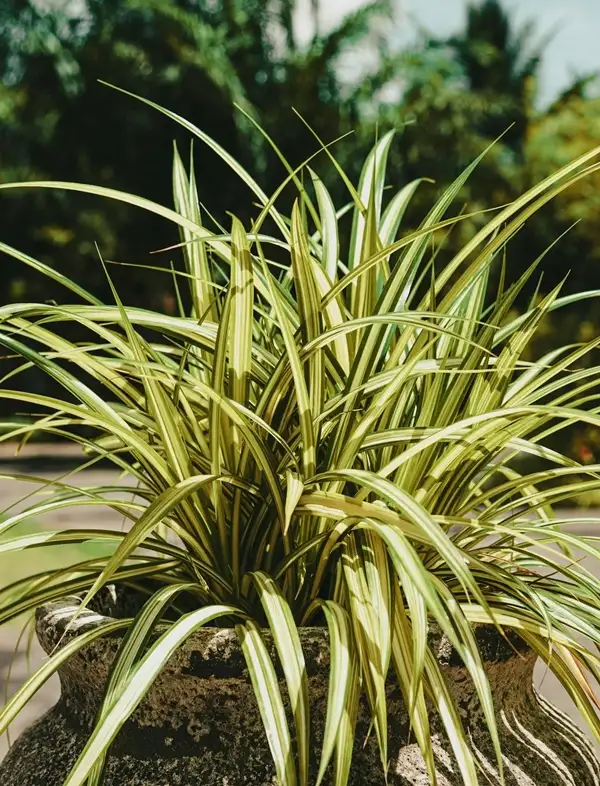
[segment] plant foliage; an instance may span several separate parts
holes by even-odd
[[[0,345],[22,363],[2,378],[0,397],[42,413],[0,437],[25,440],[40,432],[81,443],[88,467],[103,458],[136,483],[135,497],[114,496],[132,485],[78,488],[66,478],[53,484],[52,495],[0,523],[0,549],[25,559],[30,549],[98,539],[113,546],[109,556],[28,577],[0,590],[0,622],[6,623],[41,604],[79,590],[88,603],[102,586],[115,581],[147,588],[148,599],[115,666],[98,723],[65,786],[100,782],[101,764],[112,739],[171,654],[196,627],[210,623],[237,627],[266,727],[279,780],[285,786],[308,783],[310,726],[306,673],[297,627],[313,623],[328,625],[332,649],[331,682],[319,782],[333,760],[336,786],[346,782],[354,734],[347,724],[361,692],[369,699],[383,763],[387,761],[386,676],[394,670],[410,710],[413,729],[433,783],[436,775],[428,736],[428,703],[442,713],[465,784],[477,784],[477,763],[427,640],[428,621],[442,629],[467,665],[500,759],[492,697],[472,629],[481,622],[517,632],[554,670],[598,738],[600,729],[593,692],[584,674],[600,676],[600,583],[575,558],[599,556],[595,538],[571,535],[552,505],[600,485],[600,465],[583,466],[545,446],[547,437],[578,422],[600,425],[597,389],[600,368],[579,366],[598,341],[566,347],[531,364],[521,357],[547,313],[596,292],[564,298],[558,287],[516,319],[511,308],[525,284],[536,276],[539,258],[513,282],[501,274],[511,240],[542,205],[599,169],[599,148],[581,157],[481,222],[483,227],[435,274],[434,262],[441,238],[464,218],[452,214],[453,203],[478,160],[442,193],[417,230],[403,230],[402,219],[419,181],[390,195],[385,188],[387,159],[394,134],[381,137],[366,160],[358,184],[351,184],[328,147],[321,148],[347,188],[347,204],[336,205],[309,163],[288,175],[299,194],[289,218],[236,161],[199,129],[177,115],[155,106],[218,154],[236,172],[261,211],[249,227],[234,217],[228,229],[206,227],[198,203],[194,171],[175,153],[173,169],[174,209],[119,191],[68,182],[13,183],[0,188],[52,188],[94,194],[147,210],[179,227],[184,268],[175,272],[180,313],[169,315],[124,305],[113,288],[114,303],[103,303],[70,278],[3,244],[2,251],[64,286],[69,298],[62,304],[18,303],[0,307]],[[121,512],[130,524],[124,532],[65,531],[13,537],[11,527],[53,508],[101,503]],[[0,732],[66,655],[60,649],[1,711]],[[280,689],[260,629],[271,629],[294,708],[292,730],[285,720]],[[20,374],[37,366],[63,390],[52,397],[20,388]],[[173,617],[149,651],[140,649],[147,633],[180,595],[193,610]],[[545,470],[523,476],[510,463],[521,452],[544,460]],[[88,337],[77,343],[62,336],[69,323]],[[339,250],[345,224],[351,227],[349,249]],[[500,283],[489,298],[489,280]]]

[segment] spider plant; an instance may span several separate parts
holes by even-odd
[[[336,786],[347,782],[359,696],[367,696],[384,768],[387,757],[386,676],[395,671],[432,784],[436,773],[429,740],[428,703],[440,711],[465,785],[478,784],[477,761],[428,641],[428,623],[439,625],[468,667],[488,725],[502,778],[502,762],[490,690],[473,629],[482,622],[519,635],[554,671],[598,739],[597,702],[586,675],[600,676],[600,583],[574,557],[599,557],[595,538],[571,534],[553,505],[600,486],[600,465],[582,465],[547,446],[547,438],[578,422],[600,425],[597,389],[600,368],[578,365],[600,342],[567,346],[531,363],[521,356],[547,314],[598,291],[565,297],[557,287],[514,318],[514,304],[543,261],[536,258],[518,280],[506,282],[501,261],[522,225],[549,200],[598,168],[598,148],[554,174],[508,205],[487,214],[485,224],[440,271],[434,265],[439,238],[465,216],[452,217],[451,206],[477,160],[439,197],[417,230],[402,228],[403,216],[419,181],[391,194],[386,190],[386,161],[394,134],[383,135],[366,159],[359,183],[350,183],[327,145],[314,145],[347,185],[348,203],[337,206],[307,161],[269,198],[238,162],[193,124],[147,100],[220,155],[239,176],[260,208],[253,225],[209,229],[202,222],[193,172],[174,151],[174,209],[128,194],[74,182],[7,183],[0,188],[58,188],[120,200],[170,221],[178,228],[183,268],[174,274],[180,312],[173,316],[124,305],[113,288],[114,303],[102,303],[84,287],[14,248],[2,245],[3,252],[65,286],[64,304],[13,303],[0,307],[0,345],[23,361],[1,379],[0,396],[42,413],[1,435],[0,440],[26,440],[40,432],[81,443],[87,468],[100,459],[112,462],[129,483],[80,488],[62,477],[43,499],[2,520],[0,550],[24,561],[32,549],[90,541],[103,544],[104,552],[69,568],[37,572],[0,590],[0,622],[5,623],[53,599],[79,591],[87,604],[106,583],[130,584],[148,595],[137,618],[110,624],[130,627],[129,643],[115,662],[98,722],[64,786],[99,783],[102,762],[112,740],[176,648],[198,627],[209,624],[237,628],[280,782],[286,786],[309,783],[309,718],[307,678],[298,627],[314,624],[327,626],[331,643],[330,694],[318,784],[332,760]],[[61,507],[102,504],[121,512],[130,525],[123,531],[53,531],[15,537],[10,532],[22,519]],[[58,650],[6,705],[0,715],[1,732],[60,663],[105,627]],[[20,373],[35,365],[63,389],[65,395],[42,395],[19,388]],[[280,685],[260,630],[271,629],[293,708],[293,722],[287,725]],[[521,474],[510,460],[521,452],[539,458],[544,469]],[[289,218],[278,210],[279,195],[291,183],[299,192]],[[159,618],[161,634],[149,648],[142,645]],[[88,335],[86,341],[69,340],[69,325]],[[134,480],[135,496],[115,499],[115,491],[130,490]]]

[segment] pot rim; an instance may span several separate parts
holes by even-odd
[[[78,637],[120,618],[88,608],[81,609],[83,595],[69,595],[61,599],[44,604],[36,610],[35,623],[37,637],[46,653],[50,655]],[[231,627],[200,627],[184,640],[176,652],[184,653],[188,659],[193,659],[198,676],[223,676],[245,671],[245,661],[236,631]],[[324,627],[299,627],[299,634],[308,671],[313,674],[329,668],[328,630]],[[83,649],[93,648],[101,641],[114,641],[116,646],[124,637],[127,627],[108,632],[86,645]],[[261,634],[274,663],[277,664],[276,649],[270,630],[261,629]],[[158,622],[150,635],[150,644],[169,628],[169,623]],[[123,619],[129,619],[132,615],[123,615]],[[73,617],[79,612],[78,618],[73,621]]]
[[[61,647],[66,642],[116,620],[117,617],[88,608],[81,609],[83,595],[70,595],[40,606],[36,612],[36,631],[39,639],[48,654]],[[223,663],[242,655],[238,637],[234,627],[201,627],[189,636],[182,644],[180,649],[195,653],[204,660],[217,658]],[[506,639],[502,637],[493,625],[476,623],[472,628],[484,662],[505,662],[514,658],[533,655],[532,650],[515,631],[505,630]],[[329,664],[328,631],[327,627],[311,626],[298,627],[298,632],[308,666],[317,664],[323,666]],[[451,643],[434,622],[430,623],[428,637],[441,665],[459,667],[464,667],[464,663]],[[261,634],[269,650],[274,654],[275,647],[270,629],[261,629]],[[168,623],[158,622],[151,637],[155,641],[168,627]],[[125,628],[107,633],[102,639],[123,639]],[[113,584],[103,590],[111,593],[112,598],[116,601],[116,590]],[[73,622],[73,617],[79,612],[79,617]],[[127,587],[119,587],[122,592]]]

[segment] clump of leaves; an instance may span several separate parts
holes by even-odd
[[[211,147],[235,170],[261,207],[250,228],[233,218],[230,231],[212,231],[202,224],[192,166],[187,172],[177,152],[173,161],[174,211],[136,196],[75,183],[19,183],[0,187],[52,187],[98,194],[145,209],[178,225],[185,270],[175,275],[180,313],[173,316],[124,306],[114,291],[115,304],[104,304],[77,283],[5,244],[2,251],[63,284],[75,302],[59,305],[20,303],[0,308],[0,344],[23,361],[2,379],[0,396],[46,412],[0,437],[26,439],[41,432],[81,443],[88,465],[106,459],[137,485],[134,499],[113,496],[122,486],[82,488],[57,480],[51,497],[0,523],[1,550],[26,557],[29,550],[69,542],[102,541],[111,552],[66,569],[39,572],[0,591],[0,622],[6,622],[46,602],[79,590],[87,603],[108,581],[148,588],[144,613],[132,622],[134,649],[121,655],[122,691],[109,687],[99,721],[65,786],[98,783],[106,748],[175,648],[197,627],[211,623],[237,627],[267,729],[278,777],[285,786],[308,783],[310,729],[307,678],[297,627],[321,621],[335,643],[327,721],[319,781],[332,758],[337,786],[347,781],[354,731],[341,717],[354,718],[360,693],[367,695],[383,763],[387,761],[386,676],[393,669],[409,706],[414,733],[435,783],[426,700],[438,708],[449,698],[427,638],[427,620],[441,628],[468,666],[501,763],[492,698],[473,630],[478,622],[517,632],[553,669],[599,738],[596,698],[584,674],[600,675],[600,583],[571,556],[575,552],[599,558],[594,539],[569,533],[551,506],[600,485],[600,465],[582,465],[546,446],[546,438],[578,422],[600,425],[597,390],[600,368],[577,365],[600,341],[562,348],[531,364],[521,358],[539,324],[553,309],[598,292],[565,298],[555,289],[514,319],[514,300],[536,273],[540,258],[513,283],[496,274],[509,242],[531,215],[553,197],[599,168],[596,148],[495,213],[441,272],[434,269],[437,238],[460,220],[447,214],[477,161],[441,195],[416,231],[402,228],[403,215],[419,182],[388,195],[384,185],[392,133],[379,140],[367,158],[357,187],[349,182],[326,146],[321,149],[347,185],[348,205],[336,206],[307,161],[270,199],[243,168],[198,128],[163,108],[156,107]],[[65,531],[10,537],[10,527],[52,508],[102,503],[122,513],[131,525],[123,532]],[[464,783],[477,784],[477,764],[452,701],[442,713]],[[294,703],[294,732],[282,723],[282,695],[260,629],[271,629]],[[57,653],[0,713],[2,731],[64,654]],[[45,372],[65,393],[50,396],[19,389],[19,374],[32,365]],[[148,652],[135,651],[147,629],[170,608],[168,627]],[[521,475],[510,462],[522,452],[540,458],[546,469]],[[299,192],[289,220],[277,208],[279,193],[293,183]],[[84,342],[67,339],[69,325],[89,336]],[[174,614],[172,603],[179,596],[190,611]],[[345,222],[352,227],[342,252]],[[135,660],[135,681],[125,677]]]

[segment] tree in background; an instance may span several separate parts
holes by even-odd
[[[536,114],[535,102],[540,68],[545,48],[549,40],[548,35],[537,41],[535,26],[531,21],[518,28],[513,24],[507,12],[497,0],[484,0],[480,3],[468,4],[465,30],[444,42],[449,48],[451,55],[462,69],[468,90],[487,100],[490,111],[478,122],[478,130],[488,139],[495,139],[503,135],[503,143],[523,162],[524,146],[531,120]]]
[[[546,107],[541,106],[539,98],[540,70],[545,50],[553,34],[539,37],[532,21],[517,28],[498,0],[485,0],[468,6],[466,27],[463,33],[448,40],[448,47],[464,72],[469,94],[482,97],[493,110],[480,119],[476,130],[487,140],[500,138],[505,167],[497,167],[495,185],[502,197],[498,202],[508,201],[580,154],[594,147],[600,140],[599,102],[589,97],[589,88],[596,78],[593,74],[576,78],[566,90]],[[598,205],[595,189],[599,183],[591,181],[585,185],[586,197],[571,188],[526,227],[514,248],[515,258],[508,263],[512,274],[516,276],[526,262],[525,251],[541,253],[553,243],[559,234],[573,228],[549,256],[544,268],[546,278],[541,291],[547,291],[568,276],[565,291],[576,291],[600,284],[600,276],[590,279],[590,264],[597,258],[599,237],[592,238],[594,222],[589,221]],[[582,218],[582,226],[572,226]]]
[[[397,90],[392,100],[383,101],[381,115],[386,125],[402,128],[401,138],[395,149],[395,170],[404,182],[424,177],[431,178],[435,185],[424,186],[421,203],[424,210],[432,196],[426,192],[434,188],[442,190],[488,147],[488,152],[458,196],[457,209],[466,209],[471,213],[504,204],[525,189],[528,181],[524,151],[529,125],[536,113],[535,101],[538,72],[545,42],[535,42],[533,26],[528,24],[517,30],[498,0],[484,0],[467,6],[464,28],[451,37],[438,38],[423,29],[415,44],[407,50],[393,54],[387,66],[388,72],[396,80]],[[449,251],[453,244],[465,242],[466,236],[474,232],[480,221],[476,216],[458,226],[447,240]],[[444,252],[438,255],[438,264],[444,264]]]
[[[491,147],[459,195],[456,210],[481,211],[507,203],[571,158],[572,154],[599,143],[590,118],[598,116],[598,102],[588,98],[594,75],[580,77],[548,107],[541,106],[539,98],[540,68],[549,36],[537,37],[533,23],[516,26],[501,2],[494,0],[468,3],[464,28],[452,37],[440,39],[426,33],[410,51],[397,53],[394,64],[398,74],[399,96],[383,104],[382,114],[387,125],[404,127],[394,152],[399,180],[411,181],[419,177],[429,177],[436,183],[423,188],[443,188],[486,148]],[[551,245],[586,208],[571,190],[529,222],[512,244],[507,263],[509,277],[513,278]],[[542,267],[544,271],[543,292],[554,286],[572,271],[565,288],[580,289],[584,275],[587,285],[600,286],[600,274],[594,284],[587,265],[600,245],[600,237],[592,240],[595,222],[586,221],[586,230],[574,229],[549,253]],[[446,243],[462,243],[478,224],[477,217],[460,225]],[[438,264],[443,264],[444,253],[438,255]],[[429,196],[424,194],[423,205],[429,203]],[[574,132],[578,141],[566,138]],[[589,201],[590,212],[596,200]]]
[[[1,146],[0,175],[3,180],[57,179],[89,182],[130,191],[167,205],[172,204],[170,174],[173,138],[187,156],[189,136],[141,102],[121,95],[98,83],[99,79],[148,98],[192,120],[253,171],[267,192],[272,192],[287,175],[277,156],[252,122],[257,122],[274,138],[290,161],[299,164],[320,147],[291,107],[304,117],[325,142],[331,142],[359,124],[358,109],[353,94],[345,94],[335,64],[372,34],[375,25],[391,9],[387,0],[378,0],[345,17],[337,28],[323,35],[317,28],[306,46],[299,46],[294,26],[295,0],[86,0],[83,10],[62,3],[41,5],[30,0],[6,0],[0,11],[0,73],[5,86],[0,93]],[[176,242],[169,227],[131,208],[57,192],[26,192],[3,197],[3,241],[72,273],[75,268],[91,290],[109,296],[96,245],[104,258],[149,263],[148,253]],[[228,210],[248,222],[247,194],[218,157],[198,147],[195,156],[201,201],[209,202],[216,221],[226,221]],[[158,279],[135,270],[110,269],[128,301],[155,306],[170,285],[168,278]],[[20,278],[23,269],[2,258],[9,271],[0,284],[3,299],[40,297],[34,280]],[[168,264],[168,256],[153,257],[153,264]],[[319,3],[313,2],[313,13],[318,20]]]

